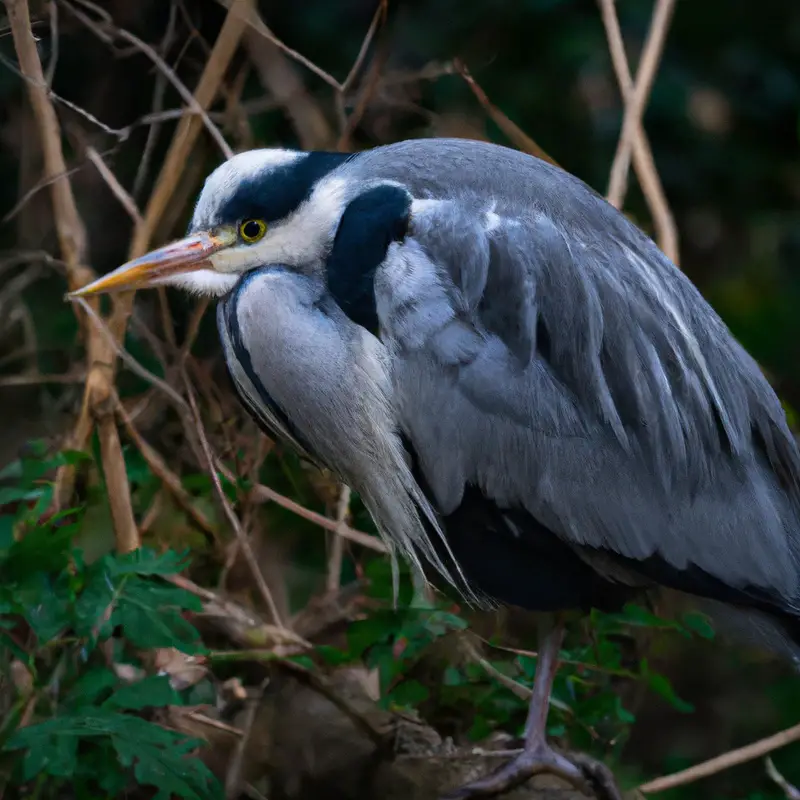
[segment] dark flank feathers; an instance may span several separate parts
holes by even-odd
[[[411,196],[399,186],[383,185],[369,189],[350,201],[341,218],[327,263],[327,280],[330,293],[345,313],[356,323],[373,332],[377,331],[378,323],[374,287],[374,272],[385,259],[389,245],[403,240],[408,230]]]

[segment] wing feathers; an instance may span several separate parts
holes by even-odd
[[[392,249],[375,282],[382,332],[394,354],[393,379],[398,413],[443,512],[458,506],[466,484],[477,485],[502,507],[522,507],[562,538],[577,547],[603,548],[640,561],[656,554],[682,570],[693,564],[733,586],[755,585],[780,593],[788,607],[800,610],[800,504],[796,487],[800,456],[775,395],[755,365],[684,276],[623,219],[612,231],[594,230],[588,222],[568,235],[540,210],[513,221],[494,215],[490,227],[470,203],[427,203],[425,212],[413,218],[412,237]]]

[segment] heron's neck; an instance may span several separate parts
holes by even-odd
[[[403,188],[395,185],[381,185],[370,189],[351,200],[342,215],[326,266],[329,291],[338,304],[352,321],[372,332],[379,329],[374,288],[375,271],[385,259],[387,251],[392,242],[404,240],[408,228],[412,198]]]

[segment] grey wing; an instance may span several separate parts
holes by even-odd
[[[797,486],[800,456],[777,398],[755,364],[692,285],[647,238],[621,217],[610,229],[602,217],[565,231],[541,210],[506,219],[474,197],[455,202],[427,200],[414,204],[410,238],[392,247],[375,280],[381,333],[392,355],[396,411],[443,514],[458,508],[466,485],[475,485],[502,507],[520,507],[580,552],[608,552],[641,564],[655,557],[675,570],[699,569],[727,586],[762,589],[792,613],[800,610],[800,497]]]

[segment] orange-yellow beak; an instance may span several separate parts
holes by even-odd
[[[212,254],[235,243],[235,233],[223,229],[215,233],[205,232],[197,233],[150,252],[121,266],[115,270],[85,286],[68,294],[69,298],[145,288],[169,282],[171,277],[211,267],[209,259]]]

